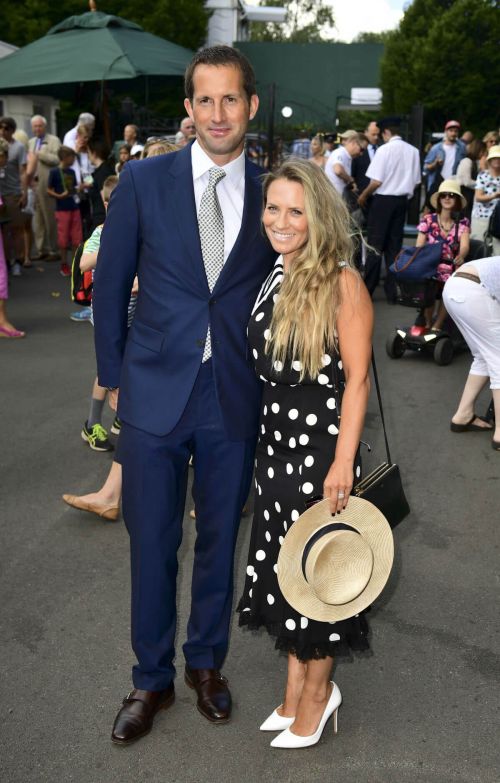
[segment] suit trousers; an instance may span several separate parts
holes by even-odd
[[[119,458],[123,467],[123,511],[131,546],[132,618],[132,644],[138,663],[133,669],[133,683],[136,688],[154,690],[166,689],[175,676],[174,658],[175,654],[177,551],[181,543],[189,458],[193,455],[194,469],[193,492],[196,509],[196,539],[192,577],[191,608],[183,651],[187,664],[193,668],[220,668],[227,651],[233,592],[233,559],[241,511],[250,487],[256,438],[229,442],[224,430],[216,390],[211,359],[201,366],[193,390],[180,420],[168,435],[156,436],[123,423],[119,441]]]
[[[371,249],[367,253],[364,277],[365,283],[372,297],[380,279],[381,263],[383,253],[386,267],[386,276],[384,284],[385,293],[388,300],[394,301],[397,293],[395,278],[393,274],[388,270],[403,245],[404,229],[408,199],[404,196],[379,195],[375,194],[372,199],[368,213],[367,230],[367,241]]]
[[[58,253],[57,236],[57,231],[55,213],[55,200],[46,193],[48,177],[39,177],[36,195],[34,221],[34,231],[36,248],[39,254],[47,253],[54,254]]]

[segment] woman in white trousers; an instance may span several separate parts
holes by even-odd
[[[492,446],[494,450],[500,451],[500,256],[477,260],[464,264],[446,282],[443,292],[443,300],[446,308],[465,338],[473,356],[473,360],[457,411],[452,418],[450,427],[453,432],[477,431],[481,429],[490,429],[489,424],[475,415],[474,404],[479,394],[488,381],[493,395],[496,425],[493,433]]]

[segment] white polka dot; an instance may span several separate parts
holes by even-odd
[[[332,641],[339,641],[340,639],[340,635],[336,633],[333,633],[329,635],[329,640]]]
[[[257,581],[258,577],[257,573],[255,571],[253,574],[253,582],[255,583]]]
[[[304,617],[301,617],[300,624],[302,629],[303,629],[307,628],[308,624],[308,618]]]
[[[341,360],[338,363],[338,367],[341,371],[343,368],[343,364]]]
[[[287,522],[285,521],[284,520],[283,525],[285,532],[287,532],[288,528]]]
[[[298,519],[300,515],[298,511],[294,509],[291,513],[291,517],[292,521],[296,521],[296,519]]]
[[[324,385],[328,384],[329,379],[327,375],[323,373],[322,373],[318,375],[318,382],[320,385]]]
[[[291,463],[287,463],[286,467],[286,471],[288,475],[291,475],[293,472],[293,466]]]
[[[277,572],[277,564],[274,564],[273,569],[276,574]]]
[[[271,381],[270,384],[273,388],[274,387],[276,386],[276,383]]]
[[[253,594],[253,589],[251,588],[248,593],[249,597],[251,598]]]
[[[262,489],[260,485],[257,486],[258,494],[261,495],[262,495]]]
[[[247,575],[249,576],[253,576],[254,572],[254,568],[252,565],[248,565],[246,571]]]
[[[273,605],[275,601],[275,599],[273,595],[269,594],[267,596],[267,601],[269,605]]]
[[[265,559],[266,555],[267,554],[263,551],[265,550],[258,550],[255,555],[257,560],[259,561],[263,561]]]
[[[274,414],[278,413],[280,409],[280,407],[278,403],[274,403],[271,405],[271,409]]]
[[[273,456],[274,452],[274,451],[271,445],[268,445],[267,450],[269,456]]]
[[[254,359],[257,360],[258,358],[258,353],[256,349],[254,348],[252,351]]]
[[[286,628],[291,631],[295,630],[296,626],[296,624],[294,620],[292,619],[287,619],[285,623]]]
[[[270,334],[270,329],[266,329],[264,332],[264,337],[267,341],[269,339],[271,332]]]
[[[258,484],[257,480],[255,478],[254,484],[255,482],[255,486],[257,489]]]
[[[255,317],[255,321],[258,322],[264,317],[264,312],[259,312]]]
[[[268,530],[267,532],[266,530],[265,535],[266,541],[269,542],[271,541],[271,536]]]
[[[302,368],[302,366],[301,362],[297,360],[292,362],[292,368],[297,371],[300,372]]]
[[[338,429],[334,424],[330,424],[328,427],[328,431],[331,435],[335,435],[338,434],[339,430]]]
[[[251,608],[247,607],[243,609],[243,612],[248,612],[251,610],[249,609]]]
[[[356,477],[359,478],[361,474],[361,467],[358,465],[356,468]]]
[[[309,441],[309,436],[305,434],[301,434],[299,437],[299,443],[302,445],[307,445],[307,444]]]
[[[274,434],[275,439],[276,441],[280,441],[282,436],[281,437],[281,433],[279,431],[275,431]]]
[[[322,358],[322,362],[323,366],[328,366],[331,362],[331,358],[329,355],[325,354]]]
[[[264,434],[265,434],[266,431],[265,426],[263,423],[261,426],[261,433]]]
[[[266,416],[267,414],[267,405],[264,405],[263,411],[263,415]]]
[[[314,414],[310,414],[306,416],[306,423],[310,426],[312,426],[316,424],[317,422],[317,416]]]
[[[296,446],[296,441],[294,437],[291,437],[289,440],[289,447],[291,448],[295,448]]]
[[[326,404],[328,408],[332,410],[335,409],[336,405],[336,402],[334,398],[328,398],[327,402]]]
[[[278,501],[275,501],[275,508],[278,513],[282,512],[281,511],[281,507]]]
[[[280,372],[283,368],[283,364],[281,361],[277,360],[273,364],[275,371]]]
[[[311,467],[314,463],[314,457],[311,455],[309,455],[305,458],[304,463],[306,467]]]
[[[270,517],[269,511],[266,508],[263,513],[264,517],[267,520],[265,521],[269,521]]]
[[[328,621],[328,624],[332,625],[336,624],[336,621]]]
[[[277,303],[275,302],[278,300],[278,296],[276,293],[273,297],[273,303]]]
[[[284,538],[283,536],[279,536],[279,542],[280,546],[282,545]]]
[[[271,467],[269,467],[267,472],[270,479],[274,477],[274,469]]]
[[[289,411],[288,415],[290,419],[294,420],[298,418],[298,410],[294,408],[293,408]]]
[[[303,467],[301,464],[298,469],[299,475],[302,475],[302,471]]]
[[[313,484],[310,482],[305,482],[302,486],[302,491],[306,494],[311,494],[313,491]]]
[[[266,379],[263,375],[259,375],[259,379],[262,381],[267,382],[267,377]]]

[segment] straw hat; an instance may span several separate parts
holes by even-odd
[[[441,183],[437,192],[433,193],[430,199],[431,205],[436,209],[438,198],[440,193],[452,193],[460,198],[462,209],[466,207],[467,203],[466,199],[462,193],[458,181],[453,179],[446,179]]]
[[[493,158],[500,158],[500,145],[495,145],[490,148],[488,152],[487,159],[488,161]]]
[[[347,507],[338,515],[332,516],[328,498],[310,508],[297,519],[286,534],[280,550],[277,567],[278,582],[284,598],[298,612],[310,619],[326,622],[334,622],[352,617],[370,605],[381,592],[387,582],[393,562],[394,550],[392,531],[384,515],[371,503],[361,498],[350,497]]]

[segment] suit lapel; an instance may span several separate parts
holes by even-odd
[[[252,168],[256,168],[245,158],[245,190],[244,203],[241,227],[234,245],[228,257],[214,288],[214,293],[221,287],[228,278],[232,271],[234,266],[242,256],[247,254],[249,247],[255,236],[256,229],[258,230],[262,205],[262,191],[261,184],[256,178]]]
[[[191,160],[191,149],[190,145],[177,154],[176,159],[170,171],[170,175],[176,181],[172,183],[174,190],[174,208],[181,238],[188,252],[188,256],[197,278],[205,291],[209,290],[202,256],[196,210]]]

